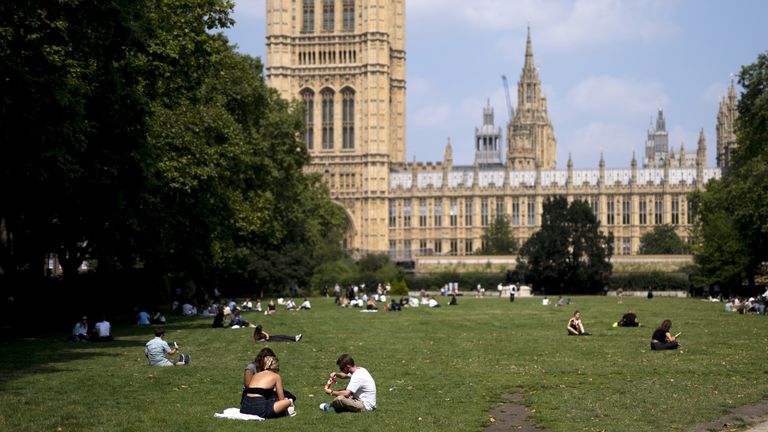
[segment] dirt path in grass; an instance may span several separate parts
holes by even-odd
[[[768,401],[764,401],[755,404],[742,406],[735,409],[728,414],[712,422],[701,424],[694,429],[694,432],[708,432],[713,431],[722,432],[735,431],[758,432],[768,432]]]
[[[528,408],[518,402],[523,398],[523,394],[518,393],[516,394],[506,394],[501,396],[504,401],[500,403],[490,411],[491,424],[484,430],[487,432],[518,431],[523,432],[544,432],[547,430],[534,425],[529,419],[530,412]]]

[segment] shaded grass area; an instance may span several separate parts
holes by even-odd
[[[719,418],[729,409],[768,398],[765,361],[768,319],[722,313],[722,305],[689,299],[655,298],[626,298],[621,306],[611,297],[576,297],[574,305],[563,308],[543,307],[537,299],[516,300],[463,298],[457,307],[407,309],[399,313],[366,313],[334,307],[331,299],[314,298],[312,311],[289,313],[281,310],[274,316],[246,314],[246,319],[263,324],[270,334],[305,334],[301,343],[269,343],[280,357],[285,387],[298,395],[297,416],[257,424],[215,419],[213,413],[239,404],[243,368],[263,346],[252,342],[250,329],[210,329],[211,319],[182,319],[167,326],[169,341],[177,341],[183,352],[192,354],[192,366],[162,369],[148,368],[142,346],[152,336],[150,328],[116,327],[114,343],[97,344],[65,343],[66,330],[56,336],[5,342],[0,347],[0,430],[29,431],[147,430],[161,427],[173,430],[284,430],[337,429],[383,431],[435,430],[480,431],[489,421],[489,411],[505,393],[522,392],[537,424],[553,431],[592,430],[689,430],[699,423]],[[379,410],[365,415],[335,415],[322,413],[316,406],[328,400],[321,389],[328,372],[335,370],[335,360],[342,351],[351,353],[359,365],[367,367],[377,381]],[[665,318],[673,319],[673,332],[682,331],[683,352],[651,352],[648,346],[653,328]],[[565,322],[577,307],[583,314],[590,337],[566,337]],[[645,327],[612,329],[611,324],[631,307]]]

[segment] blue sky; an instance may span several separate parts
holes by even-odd
[[[659,106],[665,111],[671,146],[677,151],[682,141],[689,151],[695,148],[699,129],[704,127],[709,165],[715,163],[715,125],[719,100],[725,95],[731,77],[744,65],[754,62],[758,54],[768,50],[768,2],[761,0],[406,0],[407,158],[422,161],[441,161],[447,138],[451,137],[455,164],[472,164],[474,128],[482,125],[482,109],[488,98],[495,109],[496,126],[505,126],[507,118],[501,74],[508,76],[513,102],[516,106],[516,85],[524,60],[526,26],[531,25],[534,57],[538,66],[557,140],[557,168],[564,168],[570,152],[576,168],[596,168],[602,149],[608,168],[628,167],[634,150],[641,165],[647,129]],[[236,0],[235,26],[225,32],[242,53],[263,57],[265,49],[265,0]]]

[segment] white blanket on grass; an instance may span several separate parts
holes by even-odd
[[[262,421],[266,419],[256,415],[245,414],[241,413],[239,408],[227,408],[221,413],[215,413],[214,415],[215,417],[231,419],[236,420],[249,420]]]

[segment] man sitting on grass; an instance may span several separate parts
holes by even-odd
[[[320,404],[320,409],[330,412],[359,412],[372,411],[376,409],[376,385],[370,373],[364,368],[356,366],[352,357],[348,354],[342,354],[337,360],[337,364],[341,372],[332,372],[328,381],[325,386],[325,393],[335,398],[330,404],[324,403]],[[347,379],[351,379],[345,390],[333,390],[331,385],[336,382],[336,378]]]
[[[190,365],[190,354],[184,355],[179,354],[178,362],[174,363],[168,360],[165,356],[168,354],[175,355],[179,350],[174,342],[175,347],[172,350],[165,340],[165,330],[161,327],[155,328],[155,338],[147,342],[145,349],[145,355],[148,359],[150,365],[160,367],[179,366]]]

